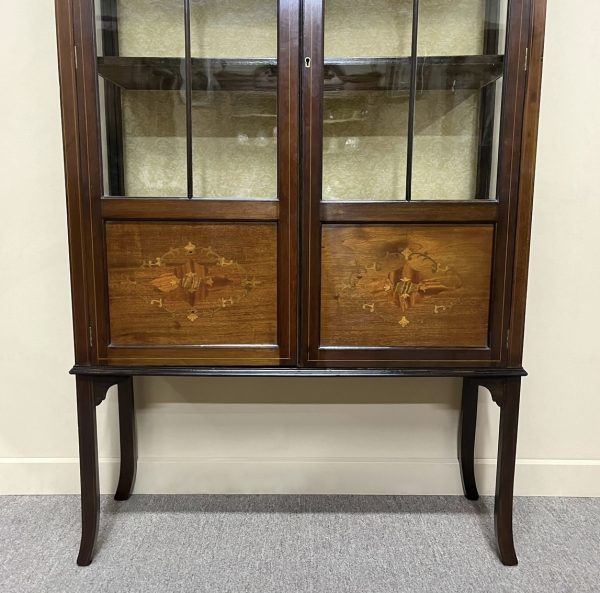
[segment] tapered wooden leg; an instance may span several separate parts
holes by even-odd
[[[458,441],[458,458],[460,467],[463,489],[465,497],[470,500],[478,500],[479,496],[476,484],[475,473],[474,458],[478,397],[478,383],[472,379],[464,378],[463,383],[462,401],[459,424]]]
[[[98,531],[100,506],[97,437],[96,407],[103,402],[111,385],[128,381],[123,377],[108,377],[76,376],[80,467],[82,528],[81,542],[77,562],[78,566],[86,566],[91,563]]]
[[[96,408],[93,378],[77,376],[77,406],[79,441],[81,498],[82,530],[80,548],[77,562],[78,566],[88,566],[91,562],[98,529],[100,504],[97,441]]]
[[[119,383],[118,390],[119,425],[120,431],[120,457],[121,455],[119,480],[115,496],[115,500],[121,501],[126,500],[131,496],[136,476],[137,456],[137,441],[134,403],[133,380],[131,377],[123,382]]]
[[[500,420],[495,501],[495,527],[497,543],[501,560],[506,566],[513,566],[519,563],[515,552],[513,534],[513,497],[519,410],[520,398],[520,378],[515,378],[507,378],[500,381],[491,389],[493,399],[500,407]]]

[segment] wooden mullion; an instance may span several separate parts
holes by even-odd
[[[124,161],[123,146],[123,127],[121,93],[121,89],[112,82],[104,80],[104,104],[106,128],[106,153],[108,173],[108,188],[103,189],[105,194],[120,196],[125,194],[124,172],[123,165]],[[103,56],[119,57],[118,9],[117,0],[101,0],[101,19]]]
[[[417,72],[418,66],[418,38],[419,16],[419,0],[413,0],[411,59],[410,91],[408,121],[407,144],[407,163],[406,186],[406,201],[411,201],[412,197],[412,183],[415,121],[416,103]]]
[[[192,74],[191,51],[191,13],[190,0],[184,0],[184,17],[185,39],[185,86],[186,108],[186,149],[187,171],[187,198],[192,199],[194,195],[193,180],[193,132],[192,127],[193,123],[192,116]]]
[[[479,133],[479,145],[477,169],[476,192],[475,199],[481,199],[496,198],[490,195],[490,188],[492,172],[493,152],[494,120],[496,105],[496,83],[490,83],[482,88],[480,94]],[[486,55],[497,54],[499,45],[500,0],[487,0],[485,10],[483,53]]]

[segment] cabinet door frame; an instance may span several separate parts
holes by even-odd
[[[303,41],[303,54],[311,59],[311,68],[303,68],[302,93],[303,97],[302,242],[302,286],[301,359],[306,366],[322,367],[366,366],[370,367],[395,366],[502,366],[506,364],[511,310],[512,272],[515,246],[514,231],[517,221],[520,163],[527,74],[527,57],[535,0],[509,0],[504,72],[497,200],[414,202],[321,202],[322,188],[323,113],[324,38],[324,0],[304,0]],[[384,347],[321,347],[320,340],[321,261],[321,228],[325,224],[406,223],[493,224],[495,228],[488,346],[481,348]]]
[[[295,366],[297,355],[298,197],[299,123],[299,82],[300,0],[278,0],[278,164],[278,200],[190,199],[105,197],[103,184],[98,87],[95,13],[93,0],[56,0],[56,7],[69,227],[76,363],[80,365],[90,364],[132,366],[137,365]],[[111,345],[109,316],[105,224],[110,221],[160,221],[235,223],[260,222],[277,224],[277,279],[278,283],[277,324],[277,345],[261,347],[241,345],[234,347],[207,346],[115,347]]]

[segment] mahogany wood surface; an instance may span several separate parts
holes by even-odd
[[[321,347],[487,347],[492,254],[494,229],[491,225],[346,225],[322,225],[321,329]]]
[[[81,566],[90,565],[98,531],[100,506],[96,415],[96,405],[94,387],[95,379],[87,376],[77,376],[77,409],[79,444],[81,496],[82,529],[79,555],[76,563]]]
[[[133,378],[130,376],[127,380],[119,383],[118,392],[119,425],[120,447],[120,470],[119,479],[115,495],[115,500],[122,501],[129,499],[133,490],[137,469],[137,437],[134,398]]]
[[[119,55],[119,30],[116,21],[104,40],[106,56],[97,60],[96,17],[92,0],[56,0],[56,5],[72,291],[82,498],[82,539],[78,564],[90,564],[99,525],[96,409],[111,384],[119,383],[121,470],[116,499],[127,499],[135,481],[136,443],[132,376],[429,377],[465,377],[459,436],[459,457],[466,497],[477,497],[473,463],[478,385],[486,386],[501,409],[495,513],[499,555],[506,565],[517,564],[512,531],[512,503],[516,449],[526,291],[546,0],[509,0],[505,56],[496,56],[494,31],[485,34],[483,56],[409,57],[323,60],[323,0],[279,0],[278,60],[196,60],[191,56],[189,13],[186,19],[186,118],[191,123],[191,90],[208,89],[209,71],[224,89],[277,93],[278,200],[123,198],[123,146],[120,89],[181,89],[181,69],[175,70],[169,58],[124,58]],[[479,167],[477,197],[491,200],[407,202],[322,202],[323,99],[340,91],[400,91],[415,100],[417,91],[450,88],[481,90]],[[487,194],[491,153],[483,123],[494,108],[491,88],[502,75],[503,103],[499,151],[497,197]],[[101,142],[102,125],[111,127],[107,139],[112,151],[105,180]],[[411,250],[398,267],[390,265],[390,254]],[[103,125],[100,119],[100,84],[107,98]],[[394,316],[394,329],[376,315],[382,310]],[[486,15],[496,15],[496,0],[486,0]],[[187,128],[187,157],[191,162],[191,127]],[[103,0],[101,6],[114,13],[115,0]],[[454,270],[459,281],[438,277]],[[188,166],[188,198],[194,194]],[[214,296],[222,308],[210,308]]]
[[[207,224],[111,222],[106,224],[107,261],[110,313],[111,346],[138,346],[277,345],[277,226],[272,223]]]
[[[106,220],[153,220],[164,221],[168,220],[215,221],[260,221],[277,222],[280,217],[280,203],[276,200],[240,199],[236,200],[226,199],[197,199],[189,200],[185,198],[176,199],[166,198],[129,198],[108,197],[101,200],[102,217]]]
[[[458,457],[464,494],[468,500],[478,500],[479,496],[477,488],[475,476],[474,455],[478,401],[478,386],[477,381],[470,378],[464,377],[463,384],[461,406],[458,434]]]
[[[508,343],[508,366],[521,364],[523,353],[525,318],[531,230],[539,117],[543,59],[544,51],[544,38],[546,15],[546,0],[532,0],[530,6],[532,25],[529,32],[528,73],[526,99],[525,97],[520,174],[518,211],[516,226],[513,232],[515,239],[515,253],[513,269],[513,289],[511,297],[511,317],[510,324],[511,330]]]

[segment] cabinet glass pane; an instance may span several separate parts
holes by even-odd
[[[186,135],[185,50],[184,0],[96,0],[96,12],[103,171],[105,194],[138,197],[187,197]]]
[[[277,199],[277,49],[278,15],[277,0],[191,0],[191,49],[193,80],[192,113],[193,196],[205,198]]]
[[[499,0],[421,0],[419,8],[418,51],[418,69],[415,114],[414,145],[411,196],[413,200],[459,200],[495,198],[502,82],[506,11],[506,3]]]
[[[372,0],[368,2],[348,2],[344,0],[325,0],[324,20],[325,40],[323,159],[323,200],[405,200],[406,190],[408,113],[411,65],[410,64],[413,4],[412,0]]]

